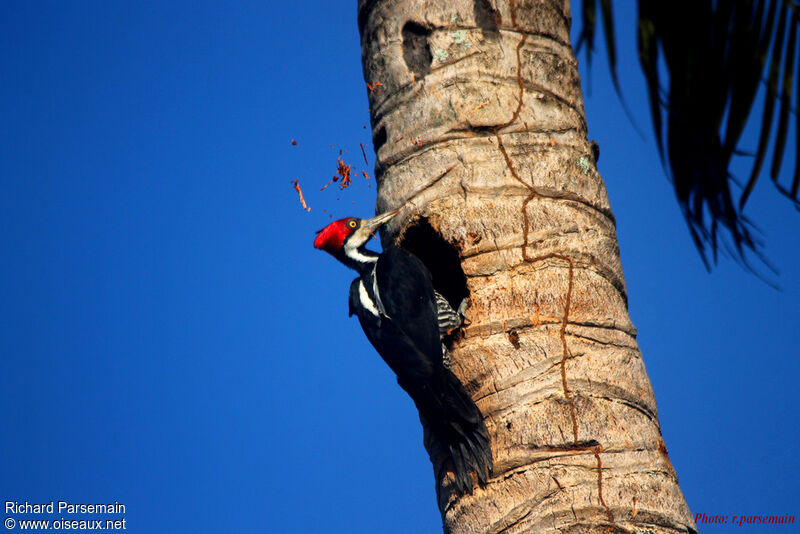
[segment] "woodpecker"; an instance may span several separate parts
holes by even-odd
[[[454,473],[452,489],[457,495],[472,494],[474,486],[473,472],[481,488],[485,486],[493,466],[488,434],[481,412],[457,378],[445,363],[445,351],[442,338],[460,325],[463,314],[463,305],[456,312],[441,295],[434,291],[430,271],[417,257],[393,244],[386,246],[380,254],[364,248],[377,229],[395,216],[399,210],[394,210],[369,219],[350,217],[334,221],[317,233],[314,246],[329,253],[345,265],[357,271],[359,276],[351,283],[349,297],[349,315],[356,315],[369,341],[396,375],[398,383],[410,396],[418,409],[421,421],[428,428],[433,441],[432,447],[443,451],[446,459],[445,469],[437,472],[437,477],[443,476],[448,469]]]

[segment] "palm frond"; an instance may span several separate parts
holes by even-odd
[[[638,0],[638,21],[637,44],[640,65],[646,81],[654,131],[659,154],[670,176],[691,236],[707,268],[717,262],[719,246],[727,249],[747,268],[754,270],[745,255],[753,253],[769,268],[761,252],[761,241],[754,237],[755,228],[742,213],[759,177],[768,151],[772,149],[770,174],[778,189],[800,208],[800,134],[794,154],[795,164],[791,186],[780,184],[780,171],[785,154],[791,114],[800,108],[800,91],[795,80],[795,68],[800,56],[797,33],[800,26],[800,13],[795,0]],[[749,178],[736,199],[730,186],[738,184],[730,169],[734,157],[749,152],[742,146],[742,137],[760,94],[764,98],[759,135]],[[596,2],[600,2],[606,36],[613,33],[609,0],[584,0],[584,28],[580,36],[589,44],[587,54],[593,51],[597,15]],[[617,86],[616,49],[608,45],[612,82]],[[668,80],[664,84],[659,73],[666,71]],[[725,244],[723,233],[730,237],[730,246]],[[773,122],[777,106],[777,127]],[[792,108],[793,96],[798,104]]]
[[[790,192],[790,198],[797,199],[800,188],[800,113],[795,113],[796,121],[795,140],[796,138],[795,163],[795,167],[793,176],[793,180]],[[800,109],[800,88],[796,93],[796,109]]]
[[[620,100],[622,106],[634,129],[641,135],[641,133],[625,100],[619,81],[617,69],[617,57],[612,0],[583,0],[582,7],[582,29],[576,45],[576,53],[579,53],[585,43],[586,47],[587,66],[591,69],[591,61],[595,48],[595,41],[597,21],[597,5],[599,2],[607,54],[609,70],[614,88]]]
[[[612,5],[611,0],[600,0],[602,18],[603,22],[603,27],[606,45],[608,61],[614,87],[618,94],[621,94],[617,71],[617,64],[616,43]]]
[[[575,49],[578,54],[585,44],[587,48],[587,64],[591,69],[591,61],[595,48],[594,44],[595,40],[597,16],[596,9],[596,0],[583,0],[582,7],[582,25],[580,34]]]
[[[640,65],[647,82],[648,94],[652,120],[657,143],[659,156],[664,164],[663,132],[660,95],[660,83],[658,69],[659,56],[655,22],[652,13],[647,11],[648,4],[643,11],[640,6],[637,37],[637,43]]]
[[[794,13],[792,20],[786,51],[783,75],[782,89],[780,99],[781,103],[778,118],[777,134],[776,139],[772,165],[770,173],[773,181],[777,182],[783,157],[788,130],[791,93],[793,88],[794,64],[795,51],[797,32],[797,17]]]
[[[767,83],[764,107],[761,118],[761,128],[759,137],[758,146],[749,181],[745,187],[740,198],[739,207],[742,210],[757,181],[768,148],[776,100],[777,90],[780,74],[780,66],[783,49],[782,44],[784,39],[786,23],[786,10],[781,10],[775,40],[778,45],[773,46]],[[771,2],[775,5],[779,4],[780,0]],[[767,38],[767,48],[769,45],[769,38]]]

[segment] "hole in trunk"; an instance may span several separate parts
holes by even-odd
[[[432,55],[428,43],[428,38],[431,34],[431,30],[413,21],[407,21],[402,30],[403,44],[403,56],[408,68],[420,79],[431,72]]]
[[[424,263],[431,273],[434,289],[446,299],[454,310],[458,310],[463,300],[467,298],[469,294],[466,277],[461,266],[458,249],[452,244],[447,241],[432,227],[427,218],[423,217],[414,222],[403,233],[399,240],[399,246],[415,255]]]
[[[377,155],[379,149],[386,143],[387,139],[387,134],[385,126],[381,126],[381,128],[374,134],[373,139],[373,145],[375,154]]]
[[[495,38],[499,38],[498,28],[501,23],[501,18],[500,13],[496,11],[488,0],[474,0],[473,6],[473,10],[477,25],[482,31],[485,37]]]

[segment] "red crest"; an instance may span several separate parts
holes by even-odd
[[[317,236],[314,241],[314,247],[328,252],[334,254],[342,249],[345,239],[355,230],[346,223],[353,218],[345,218],[331,222],[328,226],[317,232]]]

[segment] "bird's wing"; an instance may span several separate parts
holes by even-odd
[[[418,258],[397,247],[391,247],[384,251],[377,263],[374,276],[378,297],[386,315],[391,318],[398,329],[411,339],[417,349],[437,363],[441,363],[442,353],[434,294],[430,272]]]

